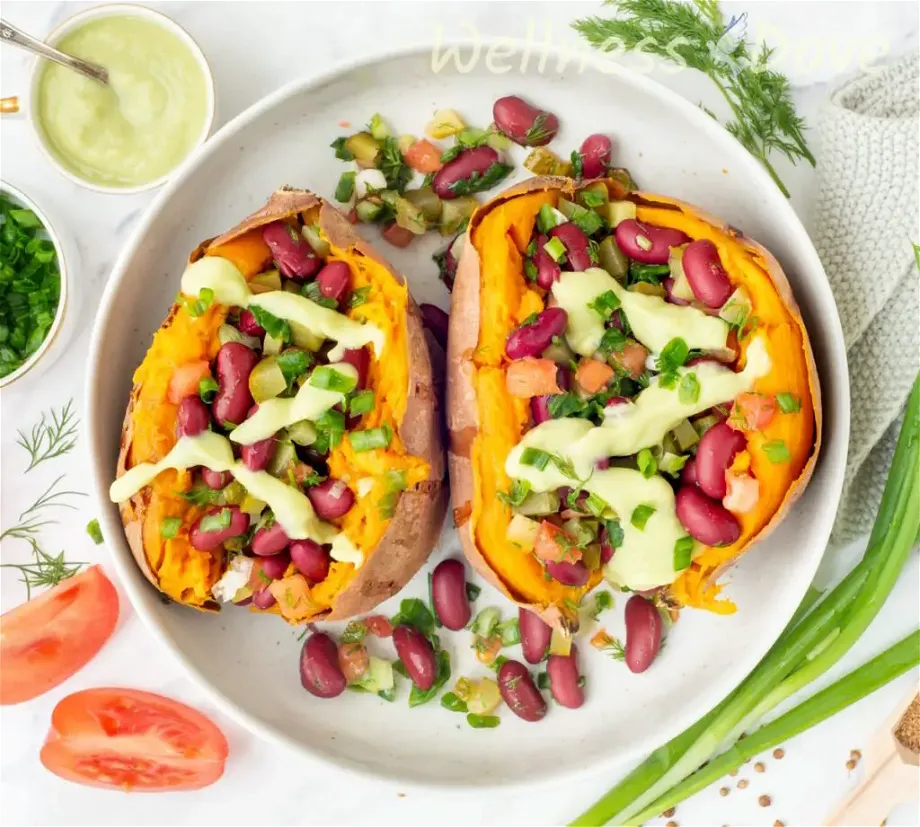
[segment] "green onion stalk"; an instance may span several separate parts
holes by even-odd
[[[740,737],[769,711],[823,674],[845,655],[873,620],[890,593],[920,533],[920,377],[912,388],[891,469],[864,557],[835,588],[818,603],[819,592],[811,588],[790,623],[759,664],[732,694],[688,729],[658,749],[595,804],[574,820],[573,825],[604,825],[615,817],[618,823],[639,823],[689,796],[770,743],[789,738],[857,700],[920,661],[917,635],[912,635],[871,662],[741,741]],[[864,671],[871,665],[882,682]]]

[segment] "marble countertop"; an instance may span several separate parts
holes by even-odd
[[[403,790],[391,784],[362,780],[257,739],[221,715],[144,628],[125,601],[117,633],[94,661],[61,687],[25,705],[0,708],[0,819],[5,824],[536,824],[565,822],[620,777],[615,767],[584,776],[578,784],[545,785],[529,790],[448,793]],[[333,62],[403,44],[433,43],[449,37],[528,36],[578,46],[568,24],[573,18],[601,11],[598,3],[441,2],[263,3],[197,2],[154,3],[188,29],[205,51],[217,80],[219,126],[289,79],[317,72]],[[64,354],[36,381],[24,380],[0,397],[2,465],[0,510],[5,527],[58,475],[65,474],[68,487],[87,490],[85,440],[79,438],[75,451],[26,473],[26,454],[16,443],[18,429],[30,429],[44,411],[70,400],[82,409],[84,366],[95,307],[119,249],[153,196],[105,196],[84,190],[61,177],[41,154],[24,116],[4,117],[1,123],[3,177],[35,197],[76,244],[81,301],[78,328]],[[232,754],[223,780],[196,793],[135,796],[89,789],[63,782],[42,769],[37,756],[55,703],[66,694],[84,687],[122,684],[149,689],[189,702],[213,716],[228,735]],[[721,797],[718,784],[678,807],[673,820],[681,824],[818,824],[861,774],[846,767],[852,749],[859,749],[917,678],[913,673],[786,745],[783,760],[764,756],[765,772],[755,772],[753,763],[723,784],[732,792]],[[750,4],[725,3],[726,13],[750,12],[749,34],[765,34],[778,49],[778,68],[790,77],[800,113],[812,124],[831,88],[874,60],[918,49],[918,17],[915,3],[790,1]],[[920,612],[916,554],[877,621],[829,678],[851,669],[905,633]],[[71,559],[105,562],[105,547],[96,547],[83,531],[92,509],[60,512],[60,522],[43,530],[42,545]],[[6,0],[3,17],[39,37],[85,4]],[[24,53],[5,47],[0,55],[2,95],[26,95],[31,61]],[[808,226],[814,171],[780,162],[778,170],[792,192],[793,204]],[[714,90],[698,74],[655,71],[654,76],[694,101],[716,105]],[[0,597],[4,611],[26,598],[14,570],[2,568]],[[900,807],[888,820],[889,825],[920,824],[917,802]],[[843,573],[862,550],[859,543],[836,553],[828,568]],[[3,543],[3,562],[21,561],[28,547],[10,538]],[[772,800],[766,809],[757,802],[765,794]]]

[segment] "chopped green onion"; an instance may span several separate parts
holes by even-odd
[[[389,127],[386,122],[380,114],[375,113],[371,118],[367,128],[373,138],[379,141],[383,141],[391,135]]]
[[[631,524],[636,528],[640,530],[644,530],[648,520],[657,510],[655,507],[643,504],[636,507],[633,511],[631,517]]]
[[[201,400],[207,404],[211,403],[219,390],[219,385],[213,377],[209,376],[199,380],[198,392]]]
[[[536,468],[541,471],[545,469],[552,458],[551,454],[543,450],[531,447],[526,447],[522,453],[520,461],[522,465]]]
[[[183,521],[178,517],[166,517],[161,520],[159,533],[163,538],[172,539],[176,537]]]
[[[324,296],[318,283],[314,281],[304,284],[301,290],[301,294],[312,302],[328,309],[337,309],[338,303],[335,299]]]
[[[579,195],[583,203],[590,208],[601,206],[607,202],[606,198],[598,192],[588,189],[579,191]]]
[[[490,637],[493,631],[498,624],[501,616],[500,610],[494,607],[488,607],[481,610],[474,619],[471,625],[471,630],[477,637],[486,638]]]
[[[391,469],[386,472],[385,479],[386,481],[385,492],[378,503],[378,509],[382,518],[387,519],[392,518],[400,493],[407,488],[407,481],[405,471]]]
[[[330,145],[335,151],[335,157],[340,160],[347,161],[354,160],[355,156],[346,146],[347,137],[339,137],[333,141]]]
[[[466,716],[467,723],[473,728],[497,728],[500,724],[500,718],[493,715],[485,715],[470,713]]]
[[[468,710],[467,703],[453,692],[448,692],[443,695],[440,702],[442,707],[450,711],[460,713],[466,713]]]
[[[658,467],[657,461],[649,448],[643,448],[638,453],[636,459],[638,469],[644,478],[649,479],[657,473]]]
[[[666,278],[670,272],[670,268],[668,264],[644,264],[636,261],[632,261],[629,266],[629,280],[631,284],[636,283],[643,282],[655,285],[659,284],[663,278]]]
[[[675,571],[681,571],[689,567],[691,563],[694,544],[694,539],[688,535],[677,540],[675,544],[673,556],[673,566]]]
[[[481,592],[481,588],[477,585],[473,583],[467,582],[466,585],[466,594],[467,598],[470,602],[474,602],[479,596]]]
[[[699,399],[701,387],[698,379],[695,373],[691,372],[682,375],[678,388],[678,397],[681,404],[689,405],[696,404]]]
[[[623,543],[625,537],[623,529],[618,519],[608,520],[605,523],[607,535],[607,543],[614,549],[619,548]]]
[[[503,646],[511,646],[521,642],[521,637],[518,620],[516,617],[497,624],[494,632],[500,636]]]
[[[622,306],[620,301],[612,290],[608,290],[595,298],[592,302],[588,304],[589,309],[593,310],[606,320],[610,318],[615,310]]]
[[[784,441],[779,439],[766,442],[762,446],[763,452],[772,463],[779,464],[789,462],[791,457],[788,447]]]
[[[231,525],[232,511],[228,508],[222,508],[219,512],[202,517],[198,527],[200,531],[206,533],[217,532],[229,527]]]
[[[298,348],[289,348],[276,356],[275,361],[287,383],[287,387],[291,388],[296,380],[308,371],[314,360],[313,354]]]
[[[606,501],[594,493],[590,493],[585,502],[585,507],[595,516],[600,518],[610,507]]]
[[[795,413],[801,410],[801,402],[799,398],[789,393],[779,393],[775,395],[777,403],[782,413],[787,414]]]
[[[357,453],[375,449],[380,449],[388,447],[392,439],[392,429],[387,425],[365,430],[354,431],[349,434],[349,440],[352,446],[353,450]]]
[[[601,353],[608,355],[614,352],[622,352],[628,342],[627,337],[620,330],[615,327],[610,327],[605,330],[598,348]]]
[[[591,236],[606,225],[600,214],[592,209],[588,209],[574,203],[571,208],[570,220],[584,232],[586,236]]]
[[[685,340],[679,337],[676,337],[668,342],[662,350],[657,359],[657,368],[659,372],[665,373],[672,372],[684,365],[689,357],[689,348]]]
[[[310,380],[310,384],[320,389],[333,391],[345,394],[350,393],[357,386],[357,377],[342,373],[332,366],[324,365],[316,368],[311,375]]]
[[[526,480],[514,479],[511,484],[508,493],[503,492],[499,492],[498,496],[501,501],[512,507],[520,506],[531,491],[531,483]]]
[[[542,204],[537,215],[536,221],[539,232],[546,235],[553,228],[566,222],[567,220],[564,214],[549,204]]]
[[[97,519],[93,519],[87,524],[86,529],[87,533],[96,545],[102,544],[104,540],[102,532],[99,523]]]
[[[555,237],[548,240],[544,245],[544,249],[549,256],[557,263],[562,262],[566,256],[566,249],[561,239],[557,237]]]
[[[268,311],[263,309],[257,305],[253,304],[248,308],[253,315],[257,323],[271,336],[275,339],[279,339],[286,344],[291,342],[292,338],[292,334],[290,326],[288,322],[277,317]]]
[[[348,307],[352,309],[362,305],[367,302],[370,289],[369,285],[352,291],[348,300]]]
[[[334,196],[337,201],[341,203],[348,203],[354,195],[356,172],[352,171],[342,173],[335,189]]]
[[[364,390],[354,394],[349,403],[349,411],[352,416],[358,416],[373,411],[375,406],[375,399],[374,392],[370,390]]]

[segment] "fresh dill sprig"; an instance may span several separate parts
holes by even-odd
[[[1,564],[0,568],[13,568],[19,570],[21,577],[21,582],[26,586],[27,600],[31,599],[31,588],[52,587],[78,573],[81,567],[88,564],[84,562],[76,562],[72,563],[65,561],[63,550],[58,556],[52,556],[42,550],[33,537],[27,537],[32,547],[32,562],[20,564]]]
[[[17,443],[30,454],[30,463],[26,471],[30,471],[42,462],[65,454],[72,450],[76,442],[76,433],[79,422],[73,409],[73,402],[71,398],[59,412],[50,410],[50,423],[43,412],[40,421],[32,427],[30,434],[19,431]]]
[[[625,662],[626,657],[623,645],[619,638],[613,637],[611,643],[604,647],[602,651],[606,652],[613,660],[620,662]]]
[[[600,51],[636,50],[675,62],[683,61],[687,66],[708,75],[728,103],[734,117],[723,125],[765,168],[785,196],[790,195],[769,160],[770,153],[780,152],[794,164],[802,158],[814,166],[815,160],[804,139],[805,122],[797,115],[786,77],[768,67],[773,51],[764,44],[757,49],[744,38],[745,15],[731,20],[726,27],[717,0],[693,0],[692,4],[671,0],[607,0],[617,9],[615,18],[588,17],[574,22],[572,27]]]
[[[57,487],[65,476],[61,475],[37,498],[35,502],[20,514],[18,523],[0,533],[0,540],[7,538],[32,539],[37,532],[42,526],[55,523],[54,519],[46,518],[46,510],[54,508],[61,508],[76,509],[75,505],[66,500],[70,497],[86,496],[84,493],[70,490],[57,490]]]

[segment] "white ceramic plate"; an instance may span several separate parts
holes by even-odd
[[[610,64],[608,73],[548,70],[496,75],[481,61],[470,71],[433,73],[428,49],[390,55],[289,85],[255,105],[216,134],[155,201],[115,267],[96,320],[86,394],[96,492],[117,571],[140,617],[227,712],[255,732],[343,766],[411,783],[477,787],[531,782],[635,757],[682,730],[726,695],[759,660],[786,624],[812,578],[828,538],[841,487],[849,423],[845,351],[834,303],[817,255],[793,211],[758,164],[704,113],[662,87]],[[554,707],[540,725],[525,724],[506,711],[497,730],[470,730],[463,718],[433,703],[410,711],[405,685],[396,704],[349,692],[332,702],[310,697],[298,683],[298,635],[276,619],[229,608],[216,617],[165,604],[138,571],[124,540],[117,510],[107,500],[132,373],[175,296],[186,256],[200,240],[218,234],[255,209],[280,184],[302,185],[329,197],[344,166],[333,159],[330,141],[347,132],[337,122],[363,123],[380,110],[396,130],[419,134],[436,107],[455,107],[474,125],[487,126],[496,97],[518,93],[559,114],[563,127],[553,146],[566,153],[590,133],[603,130],[617,138],[616,163],[629,167],[643,188],[701,205],[768,245],[787,269],[811,331],[823,387],[826,437],[820,465],[804,497],[780,529],[734,568],[730,593],[740,608],[731,618],[687,611],[670,634],[667,647],[654,667],[639,677],[582,644],[588,701],[580,712]],[[433,238],[406,251],[382,248],[407,275],[416,298],[446,306],[448,297],[429,258],[441,241]],[[469,650],[469,634],[443,636],[452,652],[455,676],[484,674]],[[447,527],[431,562],[460,551],[456,534]],[[622,600],[603,620],[612,633],[621,633]],[[477,605],[499,604],[510,617],[511,606],[486,587]],[[425,570],[399,597],[427,594]],[[395,612],[398,597],[382,608]]]

